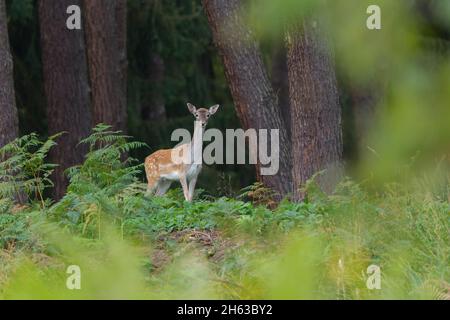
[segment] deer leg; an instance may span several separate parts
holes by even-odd
[[[148,182],[147,186],[147,190],[146,195],[148,196],[152,194],[155,190],[157,187],[158,183],[158,179],[157,179],[153,177],[147,177]]]
[[[186,201],[189,201],[189,191],[187,183],[187,181],[186,177],[180,177],[180,181],[183,191],[184,196]]]
[[[190,180],[189,184],[188,199],[188,201],[192,201],[194,194],[196,184],[197,180],[197,177],[195,176]]]
[[[160,180],[158,184],[156,194],[157,196],[161,196],[165,194],[170,187],[172,182],[170,180],[162,179],[164,180]]]

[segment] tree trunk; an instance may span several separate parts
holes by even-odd
[[[282,116],[287,129],[289,138],[291,130],[290,128],[291,124],[290,107],[289,102],[289,84],[288,77],[287,58],[287,54],[285,46],[280,46],[275,49],[272,57],[271,78],[272,85],[276,94],[279,107],[280,107]]]
[[[66,26],[66,20],[68,16],[66,12],[68,5],[80,5],[80,0],[39,0],[39,13],[42,55],[44,85],[47,102],[47,113],[48,127],[50,135],[61,132],[67,132],[58,139],[58,145],[52,149],[50,156],[53,162],[59,164],[53,178],[55,185],[54,193],[57,200],[63,196],[68,182],[63,173],[66,168],[82,163],[86,150],[83,146],[77,146],[81,138],[85,137],[90,134],[91,122],[89,99],[89,84],[83,30],[69,30]]]
[[[93,120],[94,124],[103,123],[112,125],[114,129],[126,131],[127,119],[127,115],[126,70],[126,0],[85,0],[84,5],[87,51],[88,53],[89,71],[92,94],[91,93],[93,116]]]
[[[10,50],[6,14],[5,0],[0,0],[0,148],[18,137],[18,117],[15,100],[13,70],[13,62]]]
[[[367,136],[371,129],[374,122],[375,114],[375,108],[377,101],[374,86],[371,90],[363,88],[357,85],[350,85],[350,95],[351,101],[354,120],[354,131],[355,138],[359,151],[367,148]]]
[[[342,142],[341,114],[333,58],[325,40],[319,29],[317,22],[306,21],[299,27],[288,30],[287,39],[290,101],[292,122],[293,171],[292,169],[295,192],[293,197],[297,200],[303,200],[305,195],[297,189],[319,171],[326,170],[324,174],[318,177],[317,181],[322,190],[328,192],[332,191],[341,174]]]
[[[127,113],[127,70],[128,66],[127,53],[127,0],[117,0],[116,11],[116,15],[115,15],[117,27],[117,33],[118,48],[120,71],[121,91],[124,101],[123,113],[125,124],[124,130],[126,129]]]
[[[142,94],[143,98],[142,100],[141,113],[142,119],[146,121],[156,121],[160,123],[166,121],[166,116],[165,103],[163,93],[163,85],[165,70],[164,62],[158,54],[151,54],[150,59],[147,82],[148,82],[148,86]]]
[[[240,13],[239,0],[203,0],[203,4],[212,32],[215,43],[223,62],[225,69],[225,73],[235,105],[238,116],[244,129],[252,128],[257,129],[279,129],[279,135],[280,139],[279,170],[277,174],[272,176],[260,176],[260,165],[256,166],[258,179],[266,185],[283,196],[292,191],[291,176],[291,160],[290,145],[287,131],[262,59],[260,50],[251,32],[245,24],[244,19]]]

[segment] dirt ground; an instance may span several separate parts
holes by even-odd
[[[228,250],[238,247],[240,243],[233,240],[233,239],[226,237],[218,231],[204,230],[182,230],[163,235],[158,238],[155,246],[151,253],[151,261],[153,268],[153,272],[159,272],[164,266],[172,261],[172,257],[170,244],[176,245],[192,246],[200,250],[211,262],[216,263],[220,262],[225,256]]]

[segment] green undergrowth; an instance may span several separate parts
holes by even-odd
[[[1,150],[0,177],[0,298],[127,298],[150,299],[179,298],[278,298],[377,299],[448,298],[450,273],[449,266],[449,236],[450,208],[444,192],[430,192],[433,188],[419,179],[414,185],[390,184],[375,192],[349,179],[343,180],[332,195],[325,195],[311,180],[305,187],[307,196],[304,202],[294,203],[286,199],[275,207],[267,206],[271,199],[251,201],[247,187],[238,198],[213,198],[200,189],[192,203],[185,202],[179,188],[172,189],[164,198],[145,195],[145,185],[139,178],[143,166],[123,155],[142,145],[100,124],[84,142],[90,146],[84,164],[67,170],[70,181],[66,195],[56,203],[43,196],[51,186],[50,175],[55,166],[46,163],[46,155],[54,142],[41,143],[35,135],[23,137]],[[82,290],[68,290],[65,285],[68,265],[79,265],[82,271]],[[382,272],[381,290],[369,290],[366,285],[369,265],[379,266]],[[19,162],[23,164],[19,171],[14,165]],[[255,185],[252,192],[261,186]]]

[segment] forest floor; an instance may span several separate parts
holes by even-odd
[[[49,272],[56,272],[63,276],[68,260],[87,260],[101,269],[106,265],[117,266],[116,270],[107,269],[115,275],[125,272],[142,274],[151,287],[157,286],[158,297],[181,297],[193,294],[188,288],[201,279],[206,287],[218,290],[211,296],[227,298],[253,298],[291,295],[302,298],[331,297],[342,299],[387,298],[397,296],[405,298],[449,298],[449,203],[432,198],[412,199],[411,195],[395,198],[385,198],[379,205],[359,195],[342,193],[308,203],[297,204],[285,202],[273,210],[237,200],[221,198],[215,201],[198,200],[191,204],[175,199],[179,196],[177,191],[167,197],[153,198],[150,202],[153,211],[128,215],[124,220],[116,220],[111,224],[121,226],[122,234],[121,239],[126,239],[130,248],[124,249],[120,239],[107,240],[105,221],[99,238],[99,221],[92,218],[93,205],[88,209],[83,222],[65,224],[74,240],[76,250],[84,253],[79,256],[59,243],[51,243],[39,228],[55,219],[43,221],[42,211],[31,207],[23,207],[18,211],[0,214],[0,236],[2,248],[0,252],[0,294],[9,297],[11,290],[10,283],[16,281],[24,262],[29,260],[37,277],[47,277]],[[382,293],[365,290],[366,269],[370,264],[381,265],[385,289]],[[297,284],[310,278],[317,278],[318,293],[308,294],[300,290],[291,292],[288,276]],[[280,293],[273,281],[266,281],[267,273],[287,288]],[[140,271],[124,265],[137,258]],[[40,279],[39,283],[49,290],[44,283],[54,281]],[[43,292],[28,293],[33,297]],[[398,273],[399,265],[403,271]]]
[[[224,257],[227,251],[237,246],[231,239],[226,239],[219,231],[211,230],[204,230],[200,231],[196,230],[182,230],[159,236],[154,246],[151,250],[150,259],[153,269],[152,271],[156,273],[172,262],[173,252],[174,246],[185,246],[185,248],[195,247],[198,250],[214,263],[220,262]]]

